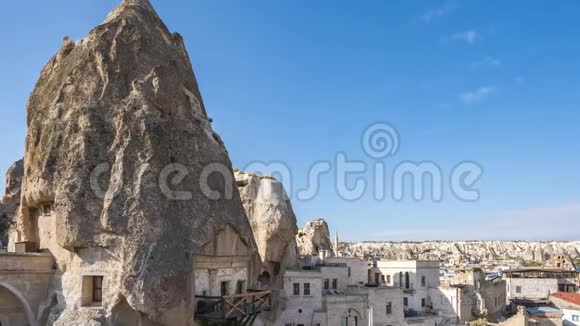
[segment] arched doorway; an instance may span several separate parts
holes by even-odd
[[[362,315],[355,309],[349,308],[347,311],[343,312],[343,313],[341,317],[341,325],[344,326],[360,326],[364,325],[364,319]]]
[[[25,297],[15,288],[11,285],[0,282],[0,322],[2,322],[2,326],[22,325],[33,326],[37,326],[36,320],[33,312]],[[4,310],[11,313],[4,313]]]

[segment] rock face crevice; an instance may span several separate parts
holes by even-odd
[[[28,102],[27,132],[22,196],[18,217],[18,229],[21,240],[37,241],[55,256],[62,288],[51,289],[58,294],[61,316],[70,316],[70,312],[83,313],[78,309],[83,273],[106,272],[103,315],[107,315],[123,299],[133,309],[154,321],[177,326],[192,317],[192,257],[226,225],[232,226],[257,256],[257,248],[234,182],[231,164],[227,151],[219,136],[212,130],[182,36],[169,31],[147,0],[126,0],[84,39],[75,42],[65,38],[62,47],[44,68]],[[210,163],[222,166],[221,172],[205,175],[208,186],[219,195],[219,199],[206,197],[202,188],[202,172]],[[52,217],[39,226],[37,208],[45,203],[53,204]],[[227,196],[228,189],[233,189],[233,196]]]

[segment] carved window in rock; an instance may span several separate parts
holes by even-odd
[[[103,287],[103,276],[93,276],[93,294],[92,299],[94,303],[101,303],[102,301]]]
[[[82,283],[81,304],[84,306],[100,306],[103,301],[103,283],[104,277],[100,275],[87,275],[82,277]]]
[[[52,216],[53,207],[53,203],[45,203],[41,205],[40,206],[39,211],[41,216]]]
[[[245,288],[245,281],[241,280],[238,280],[236,286],[236,294],[242,294],[244,292]]]
[[[229,293],[229,286],[230,282],[228,281],[222,281],[220,284],[220,295],[223,296],[227,296]]]
[[[281,268],[281,264],[278,262],[274,262],[273,265],[273,274],[276,275],[274,276],[279,275]]]

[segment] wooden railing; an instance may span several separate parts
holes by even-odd
[[[224,321],[230,319],[241,318],[253,315],[270,310],[272,305],[271,300],[271,291],[248,290],[247,293],[233,295],[229,295],[221,297],[211,296],[195,296],[197,303],[197,308],[194,319],[199,320]]]

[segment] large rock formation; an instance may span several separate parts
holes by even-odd
[[[236,171],[235,175],[242,202],[247,214],[262,260],[262,275],[267,276],[260,279],[264,282],[272,281],[272,285],[279,280],[283,280],[281,276],[287,268],[297,268],[299,257],[295,237],[298,231],[295,215],[290,201],[282,184],[272,177],[268,176],[260,176],[256,174]]]
[[[360,257],[369,256],[382,257],[386,259],[425,259],[446,260],[452,257],[467,259],[472,258],[482,260],[499,261],[514,260],[524,262],[530,262],[543,263],[556,256],[562,254],[567,255],[574,259],[580,259],[580,241],[558,242],[494,241],[428,241],[426,242],[380,242],[348,243],[343,245],[343,250],[346,254]]]
[[[320,250],[331,250],[331,244],[329,228],[327,222],[323,219],[317,219],[307,223],[303,229],[299,230],[296,238],[300,254],[304,256],[309,255],[318,255]]]
[[[0,202],[0,247],[7,245],[7,229],[9,225],[13,220],[20,203],[22,178],[24,173],[24,164],[23,160],[19,160],[12,165],[8,170],[6,174],[6,179],[5,194],[3,198]]]
[[[273,308],[271,312],[260,314],[254,325],[274,325],[285,307],[280,299],[284,286],[284,272],[288,269],[295,269],[299,267],[299,255],[295,237],[298,231],[296,219],[290,200],[282,184],[272,177],[268,176],[260,176],[256,174],[236,171],[235,175],[242,202],[247,214],[262,260],[262,267],[259,279],[260,285],[273,291]]]
[[[192,320],[192,257],[222,229],[229,225],[237,232],[259,261],[256,245],[236,187],[228,154],[219,136],[212,130],[183,40],[179,34],[170,32],[147,0],[126,0],[85,38],[76,42],[66,39],[62,47],[44,68],[27,105],[28,113],[24,180],[17,228],[22,240],[36,241],[55,256],[58,272],[51,291],[58,300],[50,308],[49,321],[64,325],[72,325],[66,319],[73,315],[78,321],[110,324],[124,316],[115,316],[116,311],[134,311],[136,317],[127,319],[143,325],[153,322],[168,325],[186,325]],[[104,276],[102,308],[98,310],[82,307],[80,301],[84,274],[96,272]],[[53,205],[52,217],[38,216],[37,206]]]

